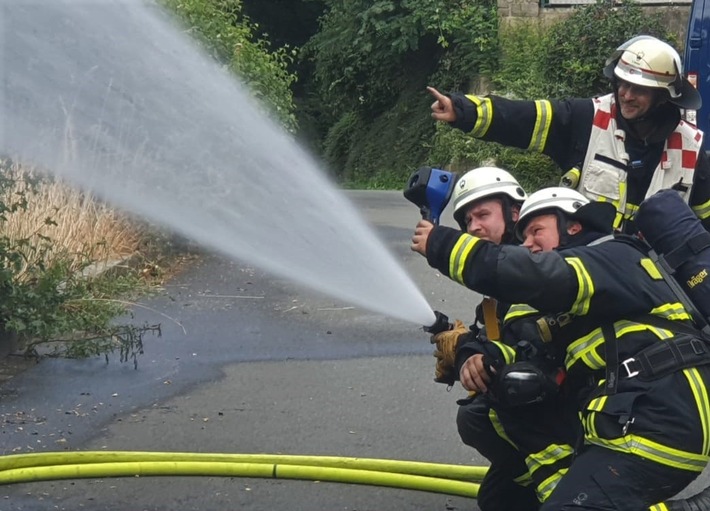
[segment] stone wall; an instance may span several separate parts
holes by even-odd
[[[539,1],[521,0],[498,0],[498,12],[503,24],[513,24],[518,21],[529,20],[536,18],[544,24],[554,23],[570,15],[576,7],[542,7]],[[651,13],[661,12],[671,31],[677,35],[677,50],[682,51],[684,46],[690,7],[690,3],[675,3],[669,2],[669,5],[655,5],[643,7],[644,11]]]

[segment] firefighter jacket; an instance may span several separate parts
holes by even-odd
[[[630,233],[635,232],[632,220],[641,200],[662,188],[675,187],[686,194],[686,199],[706,227],[710,231],[710,162],[701,147],[702,133],[692,125],[681,120],[678,108],[668,103],[658,106],[653,117],[656,129],[643,140],[634,137],[632,127],[617,113],[613,94],[591,99],[519,101],[492,96],[481,97],[456,93],[451,96],[458,120],[451,125],[470,133],[475,138],[543,153],[551,157],[565,173],[561,184],[575,188],[593,200],[609,200],[616,206],[618,212],[615,227]]]
[[[678,370],[655,379],[643,379],[623,371],[624,363],[647,347],[669,342],[676,334],[671,330],[644,322],[648,314],[686,325],[690,317],[654,264],[633,238],[623,235],[593,245],[535,254],[522,247],[498,246],[446,227],[437,226],[430,233],[427,246],[428,263],[454,280],[476,291],[507,302],[527,304],[544,314],[569,314],[571,319],[549,344],[564,360],[568,375],[563,386],[569,401],[575,404],[580,414],[585,443],[630,454],[671,468],[700,473],[709,461],[710,443],[710,403],[708,399],[710,364]],[[605,334],[611,328],[616,340],[614,374],[618,374],[615,392],[605,393],[607,356]]]

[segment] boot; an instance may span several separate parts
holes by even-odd
[[[666,501],[664,503],[668,511],[710,511],[710,487],[707,487],[700,492],[686,499]]]

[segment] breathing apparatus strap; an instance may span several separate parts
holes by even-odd
[[[653,380],[682,369],[703,365],[710,364],[710,327],[705,319],[699,312],[681,286],[672,275],[674,268],[663,256],[650,249],[647,253],[655,264],[664,280],[693,319],[693,326],[649,314],[639,317],[636,321],[674,332],[676,336],[670,340],[656,343],[642,350],[634,356],[619,363],[618,350],[618,340],[612,323],[608,323],[602,326],[602,332],[605,340],[606,378],[604,394],[613,395],[616,391],[619,377],[626,378],[638,377],[643,380]],[[672,254],[672,260],[682,262],[682,258],[703,248],[710,242],[710,235],[699,236],[690,240]]]
[[[687,261],[695,257],[697,254],[710,247],[710,233],[706,231],[686,240],[683,244],[665,255],[664,257],[668,267],[674,270]]]
[[[496,311],[497,307],[497,302],[495,299],[488,297],[484,297],[481,303],[483,314],[484,323],[486,331],[486,336],[489,340],[496,341],[500,341],[500,329]]]
[[[618,341],[613,324],[606,322],[601,328],[605,343],[606,375],[604,393],[606,395],[612,395],[616,393],[617,389],[619,368]]]
[[[696,249],[704,243],[704,236],[699,236],[690,240],[681,247],[681,251],[676,250],[671,254],[674,254],[673,260],[676,266],[672,266],[663,255],[658,254],[652,249],[647,252],[649,256],[656,266],[663,279],[671,289],[692,319],[697,334],[706,339],[710,340],[710,327],[707,321],[700,312],[678,282],[672,275],[675,271],[675,267],[682,262],[680,259],[681,254],[687,256],[689,251],[693,251],[693,247]]]
[[[604,395],[612,395],[616,393],[619,378],[638,378],[645,381],[654,380],[683,369],[710,364],[710,339],[708,332],[699,330],[691,326],[648,314],[640,317],[636,321],[663,329],[672,331],[678,335],[666,341],[658,342],[645,348],[633,356],[619,363],[618,350],[618,340],[612,325],[608,324],[602,327],[605,343],[606,369],[606,381],[604,391]]]

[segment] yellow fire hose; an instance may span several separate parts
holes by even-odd
[[[85,451],[36,453],[0,456],[0,484],[13,484],[64,479],[151,476],[219,476],[311,480],[392,487],[476,498],[478,493],[479,485],[488,468],[435,463],[381,459],[291,455],[209,453]]]

